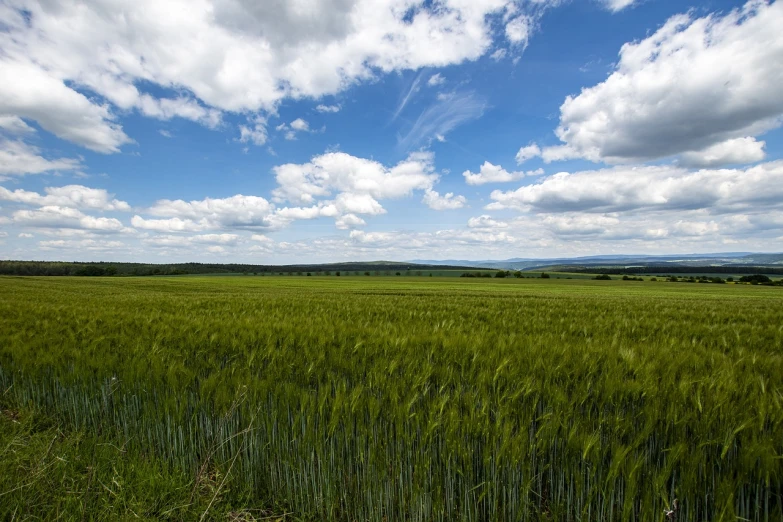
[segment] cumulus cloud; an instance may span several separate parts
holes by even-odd
[[[144,0],[119,5],[111,0],[96,0],[87,6],[77,0],[49,1],[10,0],[0,12],[0,48],[4,49],[0,62],[0,115],[30,119],[57,136],[99,152],[112,153],[131,140],[116,121],[116,108],[122,111],[134,109],[147,116],[162,119],[182,117],[213,127],[220,124],[222,111],[242,112],[275,111],[282,99],[327,96],[380,73],[446,66],[480,58],[492,47],[493,19],[515,6],[514,0],[489,0],[479,3],[456,0],[401,2],[397,0],[329,0],[318,2],[256,2],[237,0],[166,1]],[[157,98],[141,90],[147,84],[179,93],[171,98]]]
[[[526,176],[534,176],[543,174],[543,169],[539,169],[532,171],[526,171],[509,172],[498,165],[494,165],[487,161],[485,161],[480,168],[479,173],[473,173],[470,171],[465,171],[463,175],[467,184],[472,185],[479,185],[489,183],[495,183],[508,182],[518,180]]]
[[[6,52],[0,58],[0,75],[4,80],[0,84],[0,115],[13,116],[35,120],[41,127],[63,139],[70,141],[97,152],[106,153],[117,152],[122,145],[132,141],[114,121],[115,117],[107,106],[94,103],[82,94],[65,85],[62,79],[52,75],[40,66],[30,62],[27,57],[10,58],[8,34],[0,32],[0,45]]]
[[[423,190],[432,187],[439,177],[434,172],[432,155],[427,153],[416,153],[389,169],[377,161],[357,157],[341,152],[333,152],[314,157],[310,162],[303,164],[285,164],[273,168],[279,186],[272,192],[277,201],[289,201],[302,204],[313,204],[317,198],[329,197],[334,193],[370,196],[375,199],[397,198],[408,195],[414,190]]]
[[[190,201],[162,199],[158,201],[146,211],[150,215],[170,219],[162,220],[146,220],[140,216],[134,216],[132,223],[135,227],[161,231],[218,229],[223,228],[266,228],[271,226],[269,219],[275,207],[264,198],[255,196],[245,196],[240,194],[226,198],[208,198]]]
[[[77,229],[99,232],[120,232],[126,229],[119,220],[114,218],[98,217],[87,215],[74,208],[55,206],[45,206],[35,210],[17,210],[12,215],[12,222],[18,225],[35,228],[54,228]]]
[[[311,130],[308,122],[301,118],[297,118],[288,124],[284,123],[279,124],[274,128],[279,132],[283,132],[285,140],[297,140],[297,132],[316,132]]]
[[[546,178],[538,183],[521,187],[514,191],[493,191],[490,197],[494,202],[487,207],[491,209],[513,208],[524,211],[547,212],[622,212],[643,210],[652,211],[674,211],[703,209],[712,213],[733,212],[749,209],[777,208],[783,206],[783,161],[762,164],[748,169],[730,169],[689,171],[683,168],[671,166],[623,167],[573,173],[562,172]]]
[[[308,122],[300,118],[298,118],[290,123],[290,127],[295,130],[305,132],[310,130]]]
[[[138,215],[134,215],[131,220],[131,225],[138,229],[160,232],[190,232],[199,231],[216,227],[204,219],[197,222],[191,219],[183,219],[176,217],[164,219],[145,219]]]
[[[0,137],[0,177],[11,175],[39,174],[48,172],[65,171],[73,171],[81,169],[81,160],[70,158],[47,159],[41,155],[41,150],[18,140],[8,140]]]
[[[439,193],[431,189],[427,189],[422,200],[428,207],[434,210],[450,210],[462,208],[465,206],[467,199],[463,196],[449,192],[441,196]]]
[[[640,41],[624,44],[616,69],[604,82],[567,98],[561,107],[560,123],[555,133],[564,144],[543,150],[544,161],[578,158],[615,163],[642,161],[684,154],[684,161],[689,164],[716,165],[722,160],[729,162],[760,159],[763,153],[758,142],[746,141],[782,124],[783,98],[779,93],[783,81],[783,69],[769,65],[783,62],[783,3],[763,0],[751,0],[743,7],[722,15],[714,14],[696,19],[692,13],[674,16],[652,35]]]
[[[764,147],[766,142],[750,137],[745,137],[728,140],[718,143],[699,151],[687,152],[681,155],[680,164],[691,167],[713,167],[725,165],[754,163],[763,160],[765,156]]]
[[[517,153],[515,157],[517,164],[521,164],[533,158],[541,156],[541,149],[535,144],[530,144],[530,145],[521,147]]]
[[[506,222],[502,221],[498,221],[494,219],[488,215],[480,215],[482,216],[473,217],[469,219],[468,223],[468,227],[471,228],[492,229],[493,228],[506,228],[510,225]]]
[[[261,117],[253,117],[255,118],[250,118],[247,124],[239,126],[240,134],[239,142],[246,143],[250,142],[256,145],[264,145],[268,139],[268,135],[266,127],[266,120]]]
[[[23,134],[30,134],[36,131],[31,127],[22,119],[16,116],[4,116],[0,115],[0,129],[12,134],[22,135]]]
[[[339,217],[336,221],[336,227],[339,229],[350,229],[366,225],[366,223],[363,219],[358,216],[354,214],[347,214]]]
[[[279,204],[287,202],[293,205],[276,208],[275,204],[261,197],[240,195],[219,199],[208,198],[191,201],[161,199],[142,213],[152,217],[136,214],[131,220],[131,225],[137,229],[171,234],[226,229],[264,229],[275,230],[285,228],[295,221],[322,218],[333,218],[338,229],[347,229],[362,226],[366,223],[360,216],[373,216],[387,213],[380,200],[405,197],[417,190],[425,191],[424,203],[438,210],[463,207],[466,198],[449,193],[442,196],[431,189],[440,177],[434,172],[433,154],[420,152],[413,154],[393,167],[387,167],[376,161],[355,157],[339,151],[316,156],[306,164],[284,164],[274,168],[278,187],[273,191],[274,199]]]
[[[19,189],[12,191],[0,186],[0,200],[37,206],[49,206],[99,210],[104,211],[130,211],[130,205],[126,202],[115,199],[104,189],[96,189],[80,185],[68,185],[60,187],[48,187],[44,189],[45,194]]]

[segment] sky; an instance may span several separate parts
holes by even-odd
[[[544,258],[594,255],[783,251],[783,3],[763,0],[213,0],[0,0],[0,259],[284,264],[371,260]]]

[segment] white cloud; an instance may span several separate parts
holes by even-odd
[[[445,83],[445,79],[440,73],[436,73],[430,77],[427,83],[428,86],[437,86],[441,85]]]
[[[415,76],[405,90],[401,92],[396,108],[392,116],[392,121],[394,121],[400,114],[414,95],[414,94],[418,92],[420,83],[424,73],[422,71]]]
[[[438,180],[438,175],[434,173],[433,156],[428,153],[416,153],[389,169],[377,162],[334,151],[315,157],[307,164],[286,164],[274,168],[279,187],[273,191],[276,202],[288,201],[300,206],[277,207],[262,197],[238,195],[222,199],[206,198],[200,201],[160,200],[144,212],[156,218],[134,215],[130,224],[137,229],[169,233],[232,229],[282,229],[297,220],[306,220],[326,217],[335,219],[337,228],[351,228],[366,224],[360,215],[378,215],[387,213],[379,200],[404,197],[416,190],[429,191]],[[465,204],[464,197],[448,194],[442,197],[434,191],[425,196],[425,201],[435,209],[458,208]]]
[[[29,233],[19,233],[18,236],[20,238],[25,238],[25,239],[34,237],[34,235]]]
[[[468,222],[468,227],[471,228],[489,229],[496,228],[506,228],[510,225],[506,222],[494,220],[491,216],[487,215],[480,215],[482,216],[474,217],[470,218]]]
[[[104,189],[96,189],[78,185],[69,185],[60,187],[48,187],[44,189],[46,194],[42,195],[38,193],[19,189],[12,191],[0,186],[0,200],[38,206],[50,206],[109,211],[129,211],[131,206],[126,202],[115,199]]]
[[[344,192],[337,195],[333,203],[339,213],[347,213],[371,215],[377,215],[386,213],[386,211],[382,206],[372,195],[366,193]]]
[[[251,236],[251,240],[261,242],[259,243],[264,243],[268,244],[270,243],[274,243],[274,240],[262,234],[254,234]]]
[[[405,135],[399,137],[398,144],[404,150],[409,150],[440,136],[443,137],[460,124],[481,117],[487,107],[486,101],[478,95],[468,92],[456,92],[452,93],[442,93],[438,97],[438,101],[423,111]]]
[[[212,253],[221,253],[226,252],[226,248],[232,248],[244,243],[244,238],[235,234],[225,234],[205,234],[189,236],[177,235],[162,235],[154,236],[143,239],[143,243],[149,246],[156,248],[179,250],[189,251],[192,253],[205,251]]]
[[[623,45],[615,71],[603,82],[566,99],[561,107],[560,124],[555,132],[565,145],[544,149],[543,156],[546,161],[582,157],[590,160],[617,163],[647,160],[685,154],[691,162],[703,151],[710,151],[712,157],[705,162],[714,165],[723,154],[710,148],[722,143],[731,148],[743,148],[746,154],[725,153],[728,161],[745,158],[753,147],[750,156],[755,161],[760,155],[758,145],[741,144],[734,139],[756,136],[780,125],[783,114],[783,96],[779,95],[783,78],[780,67],[770,66],[783,62],[783,3],[751,0],[746,5],[723,16],[717,15],[695,18],[690,14],[673,16],[657,31],[646,39]]]
[[[161,230],[197,230],[227,228],[265,228],[270,226],[269,219],[275,207],[264,198],[255,196],[245,196],[241,194],[221,199],[206,198],[202,200],[187,201],[181,200],[159,200],[146,212],[156,217],[175,218],[179,220],[145,220],[139,216],[134,216],[132,223],[134,227]]]
[[[720,226],[716,221],[700,222],[692,222],[679,220],[672,227],[674,232],[684,236],[699,236],[714,235],[720,231]]]
[[[50,160],[43,157],[39,149],[17,140],[7,140],[0,137],[0,176],[9,175],[37,174],[55,171],[73,171],[81,168],[81,161],[77,159],[61,158]]]
[[[692,172],[682,168],[670,166],[624,167],[573,173],[562,172],[545,178],[538,183],[521,187],[513,192],[493,191],[490,197],[495,202],[487,206],[491,209],[514,208],[524,211],[547,212],[624,212],[641,210],[652,211],[674,211],[703,209],[711,213],[735,212],[747,209],[759,210],[783,207],[783,161],[762,164],[748,169],[701,170]]]
[[[523,49],[527,47],[533,22],[532,18],[522,15],[511,20],[506,24],[505,31],[506,37],[510,43]]]
[[[765,142],[749,137],[731,139],[714,145],[700,151],[682,153],[681,164],[692,167],[712,167],[725,165],[754,163],[763,160],[765,156],[764,148]]]
[[[115,112],[93,92],[122,111],[134,109],[147,116],[163,119],[182,117],[213,127],[221,123],[221,111],[273,113],[285,98],[318,98],[341,91],[354,84],[388,72],[447,66],[478,58],[491,49],[494,19],[515,4],[512,0],[487,0],[479,3],[460,0],[444,0],[433,5],[423,1],[403,2],[396,0],[327,0],[320,2],[254,2],[239,0],[171,0],[164,2],[149,0],[118,4],[112,0],[95,0],[88,5],[78,1],[10,0],[0,12],[2,58],[0,62],[0,116],[28,118],[58,136],[98,152],[113,153],[130,140],[115,120]],[[175,97],[158,99],[140,90],[147,84],[178,92]]]
[[[0,128],[9,133],[18,135],[25,134],[30,134],[36,131],[20,118],[16,116],[4,116],[0,115]]]
[[[497,62],[501,60],[506,57],[508,53],[506,49],[502,48],[499,48],[490,55],[491,59]]]
[[[222,117],[220,111],[203,107],[196,101],[186,97],[156,99],[147,94],[141,94],[138,98],[136,105],[143,114],[147,116],[162,120],[169,120],[175,117],[185,118],[202,124],[210,128],[215,128],[221,123]]]
[[[318,198],[328,197],[334,193],[363,194],[371,196],[376,199],[397,198],[408,195],[414,190],[423,190],[432,187],[439,177],[433,173],[432,155],[418,152],[390,169],[375,161],[356,157],[342,152],[333,152],[314,157],[308,164],[286,164],[273,168],[279,187],[272,192],[276,200],[288,200],[296,203],[311,204]]]
[[[61,79],[52,75],[41,67],[28,61],[16,61],[4,54],[0,59],[0,76],[3,80],[0,84],[0,115],[13,116],[35,120],[43,128],[59,137],[98,152],[106,153],[117,152],[122,145],[132,141],[114,121],[114,117],[107,106],[95,104],[82,94],[66,86]],[[0,37],[0,46],[6,51],[10,50],[2,44],[8,43],[6,38]]]
[[[300,118],[298,118],[290,123],[290,127],[295,130],[298,131],[306,132],[310,130],[308,122]]]
[[[148,230],[159,232],[188,232],[199,231],[216,227],[205,220],[197,222],[191,219],[183,219],[175,217],[164,219],[145,219],[136,214],[131,220],[131,225],[137,229]]]
[[[224,245],[236,245],[240,236],[233,234],[224,233],[222,234],[206,234],[193,236],[189,239],[195,243],[203,244]]]
[[[297,118],[289,124],[283,123],[279,124],[274,128],[279,132],[284,132],[284,138],[289,141],[296,140],[298,132],[316,132],[311,130],[308,122],[301,118]]]
[[[521,164],[527,161],[532,158],[541,156],[541,149],[534,143],[527,146],[524,146],[520,148],[515,157],[517,164]]]
[[[239,125],[240,135],[239,141],[243,143],[251,142],[256,145],[263,145],[266,143],[268,136],[266,128],[266,120],[261,117],[255,117],[248,120],[248,125]]]
[[[487,161],[485,161],[480,168],[479,172],[474,174],[470,171],[465,171],[463,175],[467,184],[472,185],[479,185],[489,183],[495,183],[508,182],[518,180],[526,176],[533,176],[542,174],[544,170],[540,169],[533,171],[526,171],[509,172],[498,165],[494,165]]]
[[[504,231],[470,229],[466,230],[441,230],[434,232],[405,232],[401,231],[389,232],[367,232],[360,230],[351,231],[349,237],[354,247],[372,248],[375,253],[386,251],[409,252],[439,252],[439,255],[444,255],[458,248],[481,246],[491,252],[493,245],[501,245],[507,248],[515,243],[520,242],[518,238]]]
[[[607,9],[613,12],[618,12],[633,5],[633,4],[638,2],[640,0],[602,0],[602,2]]]
[[[48,240],[39,242],[39,246],[44,249],[59,249],[71,251],[79,251],[83,250],[104,252],[105,251],[114,251],[118,249],[124,249],[128,246],[121,241],[111,240],[92,239],[72,240],[66,240],[61,239],[57,240]]]
[[[354,214],[346,214],[336,219],[336,227],[339,229],[350,229],[366,225],[366,223],[363,219],[359,217]]]
[[[463,208],[466,203],[466,197],[459,195],[449,192],[442,196],[437,192],[431,189],[427,189],[422,200],[429,208],[436,210],[450,210]]]
[[[172,138],[173,136],[170,131],[163,129],[161,129],[158,131],[161,136],[168,138]]]
[[[11,215],[14,223],[25,227],[42,228],[66,228],[86,230],[97,232],[123,232],[125,228],[120,221],[114,218],[97,217],[86,215],[77,209],[57,206],[45,206],[35,210],[18,210]]]
[[[316,110],[321,113],[336,113],[340,111],[342,107],[338,104],[332,105],[328,105],[320,104],[316,106]]]
[[[289,201],[296,204],[314,205],[308,208],[313,217],[334,217],[339,229],[358,225],[358,220],[345,216],[349,214],[378,215],[386,212],[379,200],[399,198],[410,195],[415,190],[430,190],[438,180],[438,175],[434,173],[433,156],[429,153],[413,153],[405,160],[390,168],[372,160],[357,157],[341,152],[331,152],[315,157],[307,164],[284,164],[274,168],[278,187],[272,192],[276,202]],[[291,215],[292,209],[278,209],[275,213],[275,219],[302,219]],[[458,205],[459,197],[452,197],[447,204]]]

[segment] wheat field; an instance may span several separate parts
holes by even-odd
[[[368,521],[656,521],[678,500],[677,521],[783,521],[783,289],[768,287],[650,282],[518,279],[276,277],[100,278],[0,278],[0,460],[0,519],[86,519],[251,520],[275,516],[289,520]]]

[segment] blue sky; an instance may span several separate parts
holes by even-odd
[[[254,2],[243,0],[46,2],[3,0],[0,9],[0,258],[15,259],[288,263],[383,259],[474,259],[594,255],[616,253],[674,253],[783,250],[783,5],[772,1],[574,0],[305,0]]]

